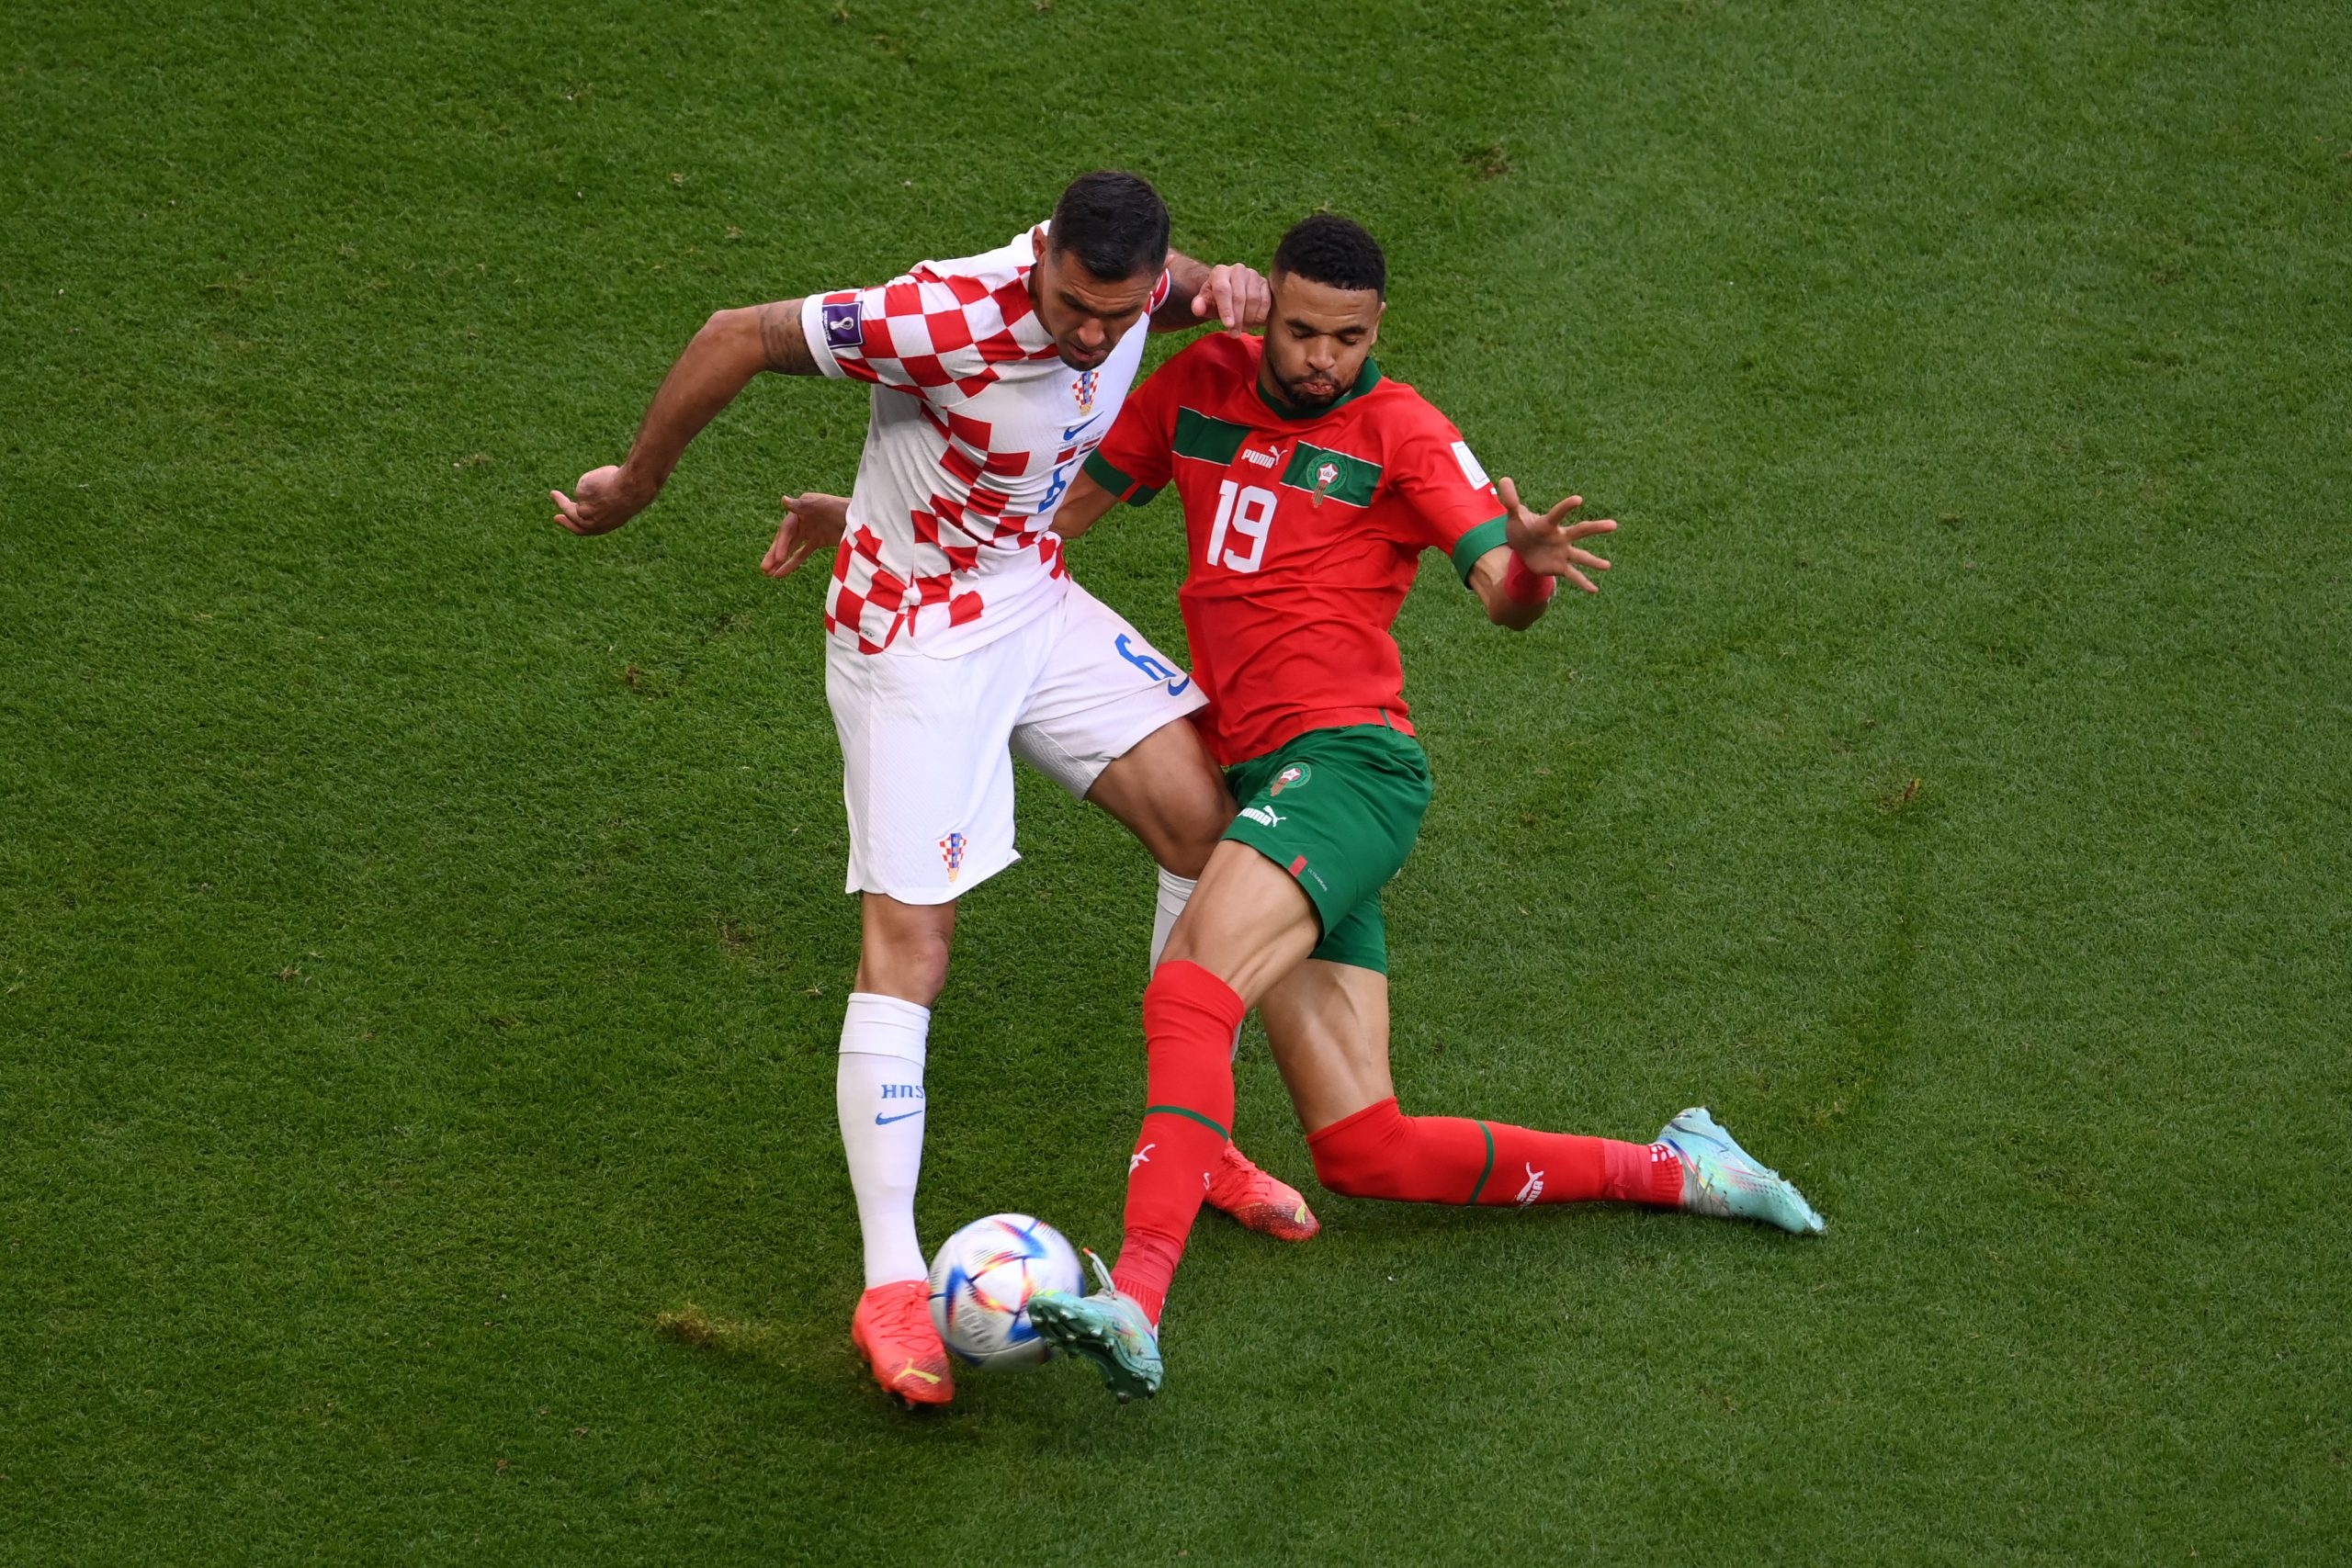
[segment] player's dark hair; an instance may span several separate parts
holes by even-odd
[[[1052,215],[1048,244],[1057,254],[1074,255],[1089,273],[1106,281],[1126,279],[1147,270],[1156,273],[1166,264],[1170,229],[1168,209],[1155,187],[1138,175],[1120,171],[1096,171],[1074,179],[1062,194]]]
[[[1385,258],[1376,240],[1358,223],[1335,214],[1320,213],[1306,218],[1289,230],[1278,245],[1273,260],[1273,271],[1347,290],[1371,289],[1385,299]]]

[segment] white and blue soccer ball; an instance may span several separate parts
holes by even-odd
[[[929,1274],[929,1305],[933,1323],[947,1348],[964,1361],[981,1368],[1032,1366],[1046,1360],[1052,1349],[1031,1323],[1027,1305],[1035,1296],[1052,1291],[1080,1294],[1084,1277],[1076,1251],[1058,1231],[1032,1216],[1002,1213],[973,1222],[954,1234],[936,1252]]]

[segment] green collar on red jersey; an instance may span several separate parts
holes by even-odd
[[[1383,378],[1375,360],[1368,355],[1354,385],[1329,404],[1314,409],[1299,410],[1272,395],[1267,391],[1262,378],[1253,378],[1253,389],[1263,405],[1280,418],[1289,421],[1301,422],[1318,418],[1373,389]]]

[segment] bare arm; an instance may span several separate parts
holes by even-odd
[[[1081,469],[1068,490],[1055,514],[1049,529],[1065,540],[1074,539],[1084,534],[1117,502],[1118,498],[1095,481]]]
[[[801,301],[795,299],[715,312],[669,370],[646,413],[625,463],[591,470],[577,483],[577,498],[551,491],[560,525],[578,535],[602,534],[619,527],[655,499],[692,439],[762,370],[792,375],[820,374],[801,325]]]
[[[1152,332],[1185,331],[1204,324],[1213,318],[1233,330],[1263,324],[1271,313],[1271,293],[1265,278],[1255,270],[1238,264],[1210,265],[1171,249],[1166,267],[1171,283],[1168,297],[1149,319]]]
[[[1567,521],[1568,514],[1582,504],[1581,496],[1570,496],[1541,515],[1532,512],[1520,501],[1513,480],[1506,477],[1497,481],[1497,492],[1506,508],[1508,542],[1486,552],[1474,565],[1468,581],[1493,623],[1518,631],[1532,626],[1547,610],[1555,580],[1565,578],[1589,594],[1599,591],[1585,570],[1607,571],[1611,562],[1579,547],[1578,540],[1616,531],[1614,520]]]
[[[1479,558],[1474,566],[1467,584],[1482,602],[1490,622],[1515,632],[1528,629],[1547,612],[1549,598],[1529,601],[1512,598],[1504,588],[1511,552],[1508,546],[1497,546]]]

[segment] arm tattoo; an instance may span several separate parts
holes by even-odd
[[[761,340],[766,368],[780,374],[811,376],[821,373],[808,345],[801,317],[801,301],[797,299],[763,305],[757,310]]]

